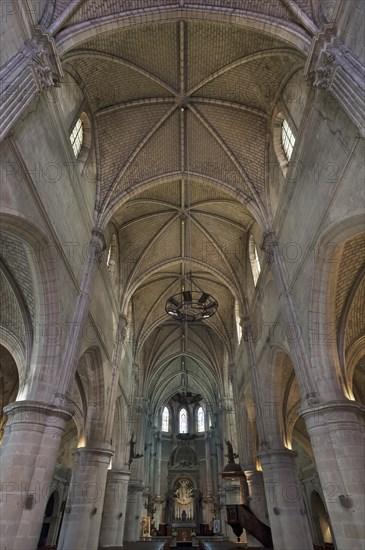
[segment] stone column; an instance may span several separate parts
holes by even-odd
[[[136,481],[131,480],[128,487],[128,491],[125,526],[124,537],[124,542],[133,542],[138,541],[140,537],[142,500],[144,487]]]
[[[162,439],[161,432],[157,431],[155,434],[155,441],[156,455],[155,459],[156,465],[155,471],[156,473],[154,483],[154,492],[157,498],[161,498],[161,470],[162,448]]]
[[[74,451],[74,465],[66,507],[57,550],[68,550],[72,549],[83,550],[97,550],[98,546],[106,483],[107,473],[113,451],[107,445],[103,448],[79,448]]]
[[[146,424],[148,409],[148,400],[142,396],[135,396],[133,406],[131,419],[132,429],[132,435],[136,437],[135,443],[130,450],[140,456],[131,456],[131,477],[128,488],[127,509],[126,517],[125,540],[131,542],[140,540],[140,527],[141,517],[145,512],[143,508],[142,500],[145,483],[145,477],[144,458],[143,454],[145,445]]]
[[[313,550],[313,544],[311,539],[309,526],[302,499],[295,458],[296,453],[286,448],[261,451],[257,454],[262,464],[266,497],[274,547],[283,550]]]
[[[100,535],[100,546],[104,548],[117,546],[122,548],[123,544],[126,508],[127,502],[128,484],[131,473],[130,471],[118,470],[108,470],[105,497],[103,510],[102,523]]]
[[[211,455],[211,448],[210,442],[211,434],[207,433],[205,437],[205,447],[206,469],[206,496],[209,500],[211,498],[213,489],[213,485],[211,467],[210,457]]]
[[[4,408],[4,412],[9,417],[4,432],[4,437],[1,449],[1,471],[0,475],[1,487],[0,516],[1,521],[0,548],[10,550],[22,550],[36,547],[42,527],[45,510],[50,493],[59,446],[64,430],[65,422],[71,418],[70,412],[67,408],[34,401],[18,401]]]
[[[345,400],[341,402],[332,402],[302,409],[299,415],[304,419],[311,441],[318,473],[337,548],[343,550],[362,550],[365,538],[364,518],[365,514],[364,475],[365,451],[365,442],[364,407],[354,402]]]

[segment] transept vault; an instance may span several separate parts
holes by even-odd
[[[125,0],[9,0],[1,5],[1,62],[0,328],[1,449],[0,550],[139,548],[141,544],[154,550],[192,546],[202,550],[263,547],[278,550],[364,550],[364,469],[365,343],[364,138],[365,133],[364,54],[365,4],[358,0]],[[181,305],[175,297],[182,296],[183,308],[205,308],[203,318],[193,322],[167,312]]]

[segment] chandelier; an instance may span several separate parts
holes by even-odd
[[[170,297],[166,302],[165,311],[172,317],[184,321],[197,321],[207,319],[216,313],[218,306],[217,300],[205,292],[188,290]]]
[[[183,260],[182,264],[183,270],[183,280],[181,292],[170,297],[166,302],[165,309],[168,315],[175,319],[192,322],[204,320],[213,316],[216,312],[218,308],[218,301],[208,293],[202,290],[193,280],[192,270],[191,221],[190,194],[190,184],[188,155],[187,132],[186,133],[186,156],[187,176],[186,181],[187,191],[186,224],[188,248],[189,274],[186,276],[186,257],[185,250],[183,250]],[[182,114],[185,120],[185,129],[187,126],[187,110],[183,107]],[[185,229],[185,224],[183,220],[184,227]]]

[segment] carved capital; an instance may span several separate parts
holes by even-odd
[[[22,53],[32,67],[35,75],[39,91],[44,91],[48,89],[59,85],[63,78],[63,71],[54,42],[50,35],[44,31],[43,27],[37,26],[35,36],[28,40]]]
[[[278,243],[275,231],[268,231],[265,232],[261,246],[262,249],[265,253],[265,257],[266,261],[270,266],[275,260],[276,252],[277,246],[278,248]]]
[[[120,315],[119,317],[118,326],[116,337],[116,345],[119,345],[123,343],[126,337],[127,333],[127,326],[128,322],[126,317],[124,315]]]
[[[313,40],[304,71],[308,80],[315,88],[330,92],[338,102],[353,122],[359,129],[362,135],[365,136],[365,84],[363,76],[363,66],[348,48],[336,35],[336,28],[332,25],[327,25],[317,34]]]
[[[106,248],[106,244],[103,232],[98,229],[94,228],[92,231],[92,235],[89,247],[90,251],[90,258],[93,254],[99,266],[101,262],[104,255],[103,254]]]

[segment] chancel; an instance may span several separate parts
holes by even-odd
[[[361,0],[8,0],[1,2],[0,367],[0,550],[136,550],[264,548],[278,550],[364,550],[365,352],[365,240],[364,175],[365,99],[364,69],[365,2]]]

